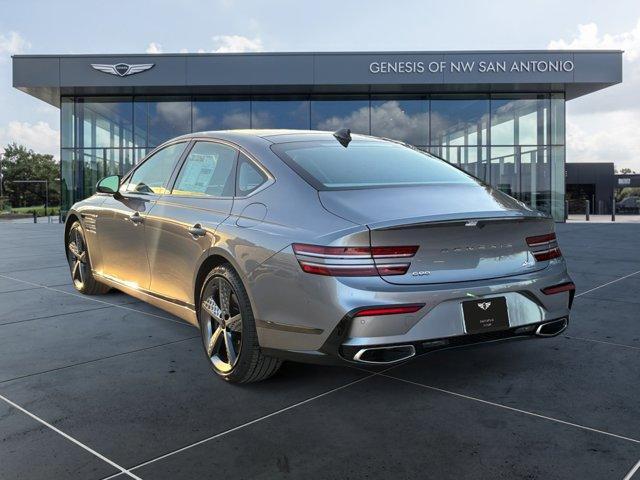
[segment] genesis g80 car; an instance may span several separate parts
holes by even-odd
[[[115,288],[176,315],[200,329],[204,351],[213,371],[230,382],[248,382],[268,378],[285,359],[322,363],[391,364],[434,349],[518,336],[555,336],[566,328],[575,289],[559,249],[552,219],[436,157],[396,141],[352,134],[346,128],[337,132],[270,130],[207,132],[178,137],[156,148],[127,175],[102,178],[95,195],[72,206],[66,218],[65,243],[73,284],[78,291],[92,296]]]

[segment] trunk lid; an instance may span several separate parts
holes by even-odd
[[[468,281],[517,275],[545,268],[549,262],[536,262],[526,241],[527,237],[553,232],[553,221],[540,212],[532,210],[505,194],[482,185],[447,184],[412,187],[330,191],[320,191],[322,204],[334,214],[369,227],[371,247],[415,245],[419,247],[406,274],[382,276],[389,283],[411,285]],[[399,260],[378,260],[377,265]]]

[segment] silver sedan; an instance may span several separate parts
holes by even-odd
[[[566,329],[575,289],[559,249],[552,219],[440,159],[398,142],[368,136],[352,135],[347,129],[333,132],[272,130],[205,132],[175,138],[155,149],[127,175],[106,177],[98,183],[95,195],[74,205],[68,212],[64,237],[71,274],[76,290],[93,296],[115,288],[172,313],[200,328],[205,355],[214,372],[229,382],[259,381],[275,374],[284,359],[324,363],[391,364],[434,349],[517,336],[554,336]]]

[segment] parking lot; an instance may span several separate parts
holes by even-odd
[[[0,479],[45,479],[310,478],[431,478],[630,479],[640,464],[640,224],[558,224],[560,244],[578,289],[570,328],[557,338],[507,341],[437,352],[382,371],[286,363],[277,377],[262,383],[240,386],[229,385],[210,374],[196,329],[167,314],[116,291],[101,297],[77,296],[70,283],[61,236],[62,224],[0,224]]]

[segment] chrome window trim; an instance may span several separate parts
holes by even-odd
[[[275,183],[276,179],[274,175],[256,159],[256,157],[241,146],[233,142],[227,140],[211,137],[194,136],[185,140],[192,142],[192,145],[199,141],[204,141],[212,143],[217,143],[226,145],[236,149],[240,153],[244,154],[256,167],[264,173],[267,179],[263,184],[248,194],[243,196],[235,195],[231,197],[195,196],[182,196],[182,198],[191,198],[220,199],[246,199],[262,191]],[[180,162],[180,169],[188,156],[188,154]],[[170,192],[172,192],[177,176],[173,181],[171,187]],[[236,160],[236,177],[239,159],[238,157]],[[163,196],[173,196],[173,193],[168,193]],[[175,198],[180,198],[180,195],[175,195]],[[192,146],[188,149],[191,150]]]

